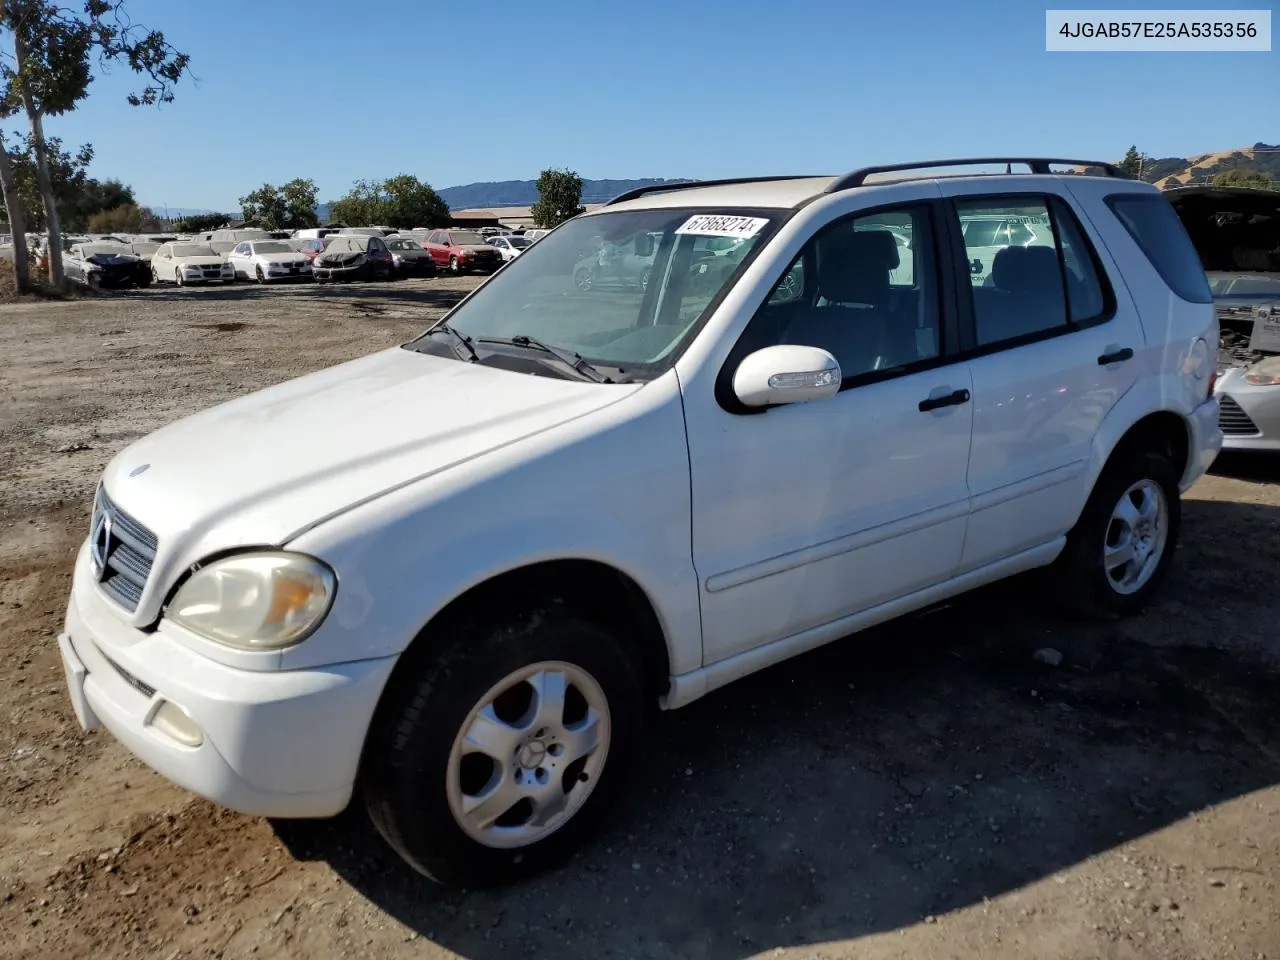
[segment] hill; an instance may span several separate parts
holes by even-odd
[[[1142,179],[1166,189],[1177,186],[1200,185],[1210,183],[1215,175],[1236,169],[1251,173],[1260,173],[1280,182],[1280,146],[1257,142],[1253,146],[1183,157],[1148,159],[1144,164]]]

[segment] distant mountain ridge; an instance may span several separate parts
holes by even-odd
[[[1189,156],[1148,159],[1144,164],[1142,179],[1166,189],[1174,186],[1209,183],[1216,174],[1235,169],[1262,173],[1280,182],[1280,145],[1257,142],[1251,146]],[[437,191],[452,210],[501,208],[531,206],[538,198],[535,179],[479,182],[442,188]],[[583,180],[583,204],[602,203],[628,190],[643,186],[690,182],[690,178],[639,178],[621,179]],[[213,211],[170,207],[169,214],[174,217]],[[317,206],[317,215],[322,223],[329,218],[330,202]],[[152,209],[163,214],[163,205],[151,205]]]
[[[1280,182],[1280,146],[1259,142],[1251,146],[1184,157],[1148,159],[1143,164],[1142,179],[1165,189],[1181,186],[1208,184],[1218,174],[1237,169],[1250,173],[1260,173]]]

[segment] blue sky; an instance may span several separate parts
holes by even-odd
[[[216,4],[128,0],[133,20],[163,30],[175,46],[191,55],[195,81],[184,82],[173,105],[132,109],[123,100],[134,79],[124,67],[100,76],[79,111],[47,122],[47,132],[71,144],[94,144],[94,176],[123,178],[148,205],[231,210],[251,188],[300,176],[316,180],[322,202],[340,197],[355,179],[411,173],[439,187],[484,180],[534,178],[542,167],[570,167],[587,178],[708,177],[776,173],[833,173],[871,162],[1007,152],[1117,158],[1130,143],[1157,157],[1280,141],[1280,115],[1271,103],[1280,85],[1280,53],[1047,53],[1044,49],[1044,4],[1007,0],[980,3],[843,0],[719,0],[707,3],[546,0],[542,3],[295,0],[274,3],[222,0]]]

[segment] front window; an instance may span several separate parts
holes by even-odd
[[[743,262],[767,237],[776,224],[775,212],[724,213],[667,209],[635,212],[611,212],[572,219],[510,263],[446,318],[454,330],[473,339],[529,337],[579,354],[594,365],[625,369],[625,377],[651,377],[668,368],[709,306],[736,275]],[[440,346],[441,337],[422,337],[412,347]]]
[[[270,242],[263,242],[254,244],[254,252],[258,254],[268,254],[291,253],[295,252],[293,248],[289,243],[281,241],[272,241]]]

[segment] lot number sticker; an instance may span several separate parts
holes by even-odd
[[[674,232],[678,235],[694,235],[746,239],[755,236],[768,223],[767,219],[753,217],[710,215],[694,215]]]

